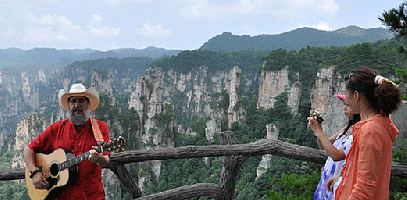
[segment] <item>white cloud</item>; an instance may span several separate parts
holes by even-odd
[[[87,35],[85,30],[83,30],[80,26],[76,25],[70,20],[64,16],[54,15],[45,15],[38,17],[34,15],[30,14],[26,15],[26,19],[30,22],[24,30],[24,36],[22,42],[28,43],[45,42],[57,42],[59,43],[74,42],[79,39],[83,39]]]
[[[189,17],[202,17],[206,14],[208,14],[214,10],[216,5],[209,5],[207,0],[199,0],[196,2],[193,3],[195,4],[185,7],[185,8],[181,10],[181,14],[182,14]]]
[[[67,43],[74,42],[78,39],[80,39],[80,35],[85,36],[85,35],[82,30],[70,31],[67,29],[54,29],[53,27],[49,26],[33,26],[29,27],[26,27],[25,30],[24,39],[23,37],[22,42],[27,43],[50,42],[51,43],[55,42],[56,43]],[[82,38],[83,39],[86,37]]]
[[[52,15],[44,15],[40,17],[35,16],[31,14],[27,14],[26,17],[26,18],[34,24],[42,26],[72,26],[73,24],[73,22],[65,17],[66,16]]]
[[[91,23],[87,26],[89,29],[92,35],[96,36],[97,37],[105,37],[116,36],[120,35],[121,31],[121,29],[119,28],[113,28],[111,27],[106,25],[102,25],[103,19],[103,17],[99,15],[95,14],[92,16],[92,20]]]
[[[242,24],[241,30],[233,30],[233,34],[240,35],[249,35],[251,36],[264,34],[264,30],[259,29],[255,27],[251,24],[244,24],[243,26]]]
[[[6,24],[7,22],[7,20],[0,15],[0,25]]]
[[[251,15],[268,14],[274,16],[288,15],[300,13],[309,13],[330,15],[334,15],[339,8],[335,0],[275,0],[271,1],[265,0],[239,0],[229,1],[225,4],[219,4],[219,2],[214,0],[189,0],[189,5],[183,8],[180,12],[184,16],[193,18],[200,17],[212,17],[228,15]]]
[[[92,19],[91,23],[93,24],[97,24],[103,21],[103,17],[99,16],[101,15],[94,14],[92,15]]]
[[[121,29],[119,28],[112,28],[108,26],[104,26],[100,28],[91,28],[90,30],[92,34],[99,37],[103,37],[116,36],[120,35]]]
[[[315,28],[321,30],[328,31],[332,31],[332,29],[329,25],[328,23],[322,21],[315,25],[310,26],[313,28]]]
[[[143,25],[143,27],[136,29],[136,33],[139,35],[144,36],[161,37],[163,36],[170,35],[171,34],[171,30],[167,29],[164,28],[162,24],[157,25],[150,23],[146,23],[148,24]]]
[[[37,16],[30,14],[26,15],[27,25],[24,30],[24,35],[20,42],[29,43],[37,43],[41,42],[52,43],[69,43],[76,44],[80,43],[87,44],[96,39],[102,37],[112,37],[120,35],[120,28],[113,28],[109,26],[103,24],[103,18],[99,15],[93,15],[91,21],[87,25],[83,26],[77,25],[71,20],[64,16],[54,15],[49,15]]]
[[[336,13],[339,9],[339,5],[334,1],[336,0],[321,0],[320,9],[328,14],[332,14],[332,15]]]
[[[15,31],[11,25],[6,25],[8,24],[8,20],[7,20],[0,15],[0,35],[3,36],[10,37],[14,36]]]
[[[15,28],[10,25],[8,25],[5,32],[5,36],[9,37],[13,37],[15,34]]]
[[[331,31],[333,30],[329,25],[328,23],[324,21],[321,21],[316,24],[312,25],[299,25],[298,29],[299,28],[306,27],[316,28],[315,29],[326,31]]]
[[[104,0],[105,3],[113,6],[118,6],[122,4],[128,4],[132,3],[141,4],[147,4],[153,1],[154,0]]]

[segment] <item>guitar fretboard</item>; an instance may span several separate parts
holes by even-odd
[[[67,160],[63,162],[58,164],[58,171],[61,171],[70,167],[74,165],[78,164],[83,161],[88,159],[90,155],[90,152],[86,152],[78,156]],[[99,147],[95,150],[98,152],[102,152],[102,148],[100,147]]]
[[[123,137],[120,136],[119,138],[114,140],[115,141],[104,143],[105,142],[97,143],[102,146],[100,146],[95,149],[97,151],[95,152],[101,153],[105,151],[110,152],[114,151],[119,149],[124,150],[126,143]],[[61,171],[68,168],[73,166],[74,165],[78,164],[83,161],[89,159],[90,153],[89,151],[78,156],[67,160],[58,164],[57,163],[58,169],[58,171]]]

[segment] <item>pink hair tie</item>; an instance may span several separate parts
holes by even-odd
[[[345,95],[338,93],[334,95],[336,96],[335,97],[340,100],[343,101],[345,100]]]

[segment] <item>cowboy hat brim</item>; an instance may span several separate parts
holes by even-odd
[[[95,110],[98,107],[100,99],[99,100],[99,95],[96,89],[92,88],[88,88],[90,89],[86,89],[84,92],[74,93],[69,93],[62,89],[60,90],[58,96],[59,96],[59,100],[60,106],[64,108],[66,111],[68,108],[68,99],[69,97],[78,96],[87,97],[89,100],[89,112],[91,112]]]

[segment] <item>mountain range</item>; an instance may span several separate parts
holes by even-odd
[[[366,29],[355,26],[350,26],[332,31],[324,31],[311,28],[299,28],[285,33],[273,35],[260,35],[256,36],[242,35],[243,36],[234,35],[229,32],[225,32],[212,38],[201,46],[200,49],[218,51],[223,50],[227,51],[246,50],[276,50],[280,48],[288,50],[299,50],[308,46],[320,47],[337,46],[349,46],[357,43],[370,42],[374,42],[380,40],[393,38],[393,34],[389,30],[382,28],[374,28]]]
[[[24,50],[16,48],[0,49],[0,67],[21,67],[38,66],[42,67],[65,66],[76,61],[91,60],[102,59],[100,58],[116,57],[120,59],[128,57],[144,57],[157,58],[167,56],[177,55],[181,50],[167,50],[163,48],[149,47],[143,49],[125,48],[106,51],[102,51],[89,49],[74,49],[70,50],[66,49],[58,50],[54,48],[36,48],[28,50]]]
[[[222,51],[261,50],[276,50],[281,48],[288,50],[298,50],[312,46],[318,47],[337,46],[348,46],[359,43],[368,42],[374,42],[380,40],[389,39],[393,37],[392,33],[386,29],[382,28],[374,28],[366,29],[355,26],[350,26],[332,31],[324,31],[311,28],[300,28],[282,34],[250,36],[246,35],[234,35],[229,32],[225,32],[210,39],[202,45],[199,49],[203,50]],[[35,48],[28,50],[24,50],[17,48],[0,49],[0,67],[28,67],[32,66],[39,67],[44,67],[65,66],[76,61],[91,60],[112,57],[122,58],[129,57],[141,57],[160,58],[160,57],[177,55],[182,50],[169,50],[162,48],[148,47],[144,49],[125,48],[106,51],[102,51],[89,49],[66,49],[58,50],[54,48]]]

